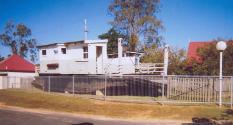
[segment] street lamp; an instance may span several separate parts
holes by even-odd
[[[219,80],[219,105],[221,108],[222,104],[222,62],[223,58],[222,60],[222,54],[224,50],[225,50],[227,46],[225,42],[223,41],[219,41],[216,46],[217,50],[221,51],[220,52],[220,65]]]

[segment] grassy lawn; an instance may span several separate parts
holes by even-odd
[[[79,97],[68,96],[59,94],[53,94],[45,93],[38,91],[31,91],[21,90],[9,89],[7,90],[0,90],[0,102],[6,105],[22,107],[26,108],[45,109],[56,111],[62,111],[83,114],[101,115],[104,116],[118,118],[133,118],[138,119],[136,118],[145,119],[171,119],[186,120],[190,120],[194,117],[201,117],[221,119],[229,119],[233,120],[233,114],[224,113],[229,109],[225,107],[219,108],[215,105],[195,106],[175,106],[167,105],[145,104],[122,103],[112,102],[107,102],[95,100],[87,99]]]

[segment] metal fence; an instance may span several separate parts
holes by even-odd
[[[30,78],[14,78],[6,77],[2,78],[3,83],[2,88],[31,88],[32,86],[46,92],[70,94],[92,98],[109,100],[124,101],[136,101],[141,103],[152,102],[175,103],[219,103],[219,77],[211,76],[169,76],[143,75],[129,75],[117,76],[95,75],[74,75],[72,76],[42,76],[29,79]],[[232,92],[233,77],[227,77],[223,77],[222,98],[223,104],[227,104],[232,106]]]
[[[134,75],[114,76],[94,75],[96,76],[89,75],[77,76],[45,76],[37,77],[33,84],[37,87],[47,92],[51,92],[68,93],[76,95],[89,97],[96,98],[100,98],[108,100],[132,101],[145,102],[161,102],[184,103],[218,103],[219,99],[219,78],[210,76],[165,76],[167,77],[152,75]],[[224,77],[223,80],[222,98],[224,104],[231,104],[232,100],[232,77]]]

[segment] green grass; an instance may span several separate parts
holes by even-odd
[[[85,114],[100,115],[110,117],[118,118],[155,119],[169,119],[190,120],[194,117],[201,117],[221,119],[228,119],[233,120],[233,114],[226,114],[225,111],[229,109],[227,107],[223,107],[220,109],[217,105],[194,106],[183,106],[167,105],[145,104],[122,103],[114,102],[107,102],[94,100],[78,97],[69,96],[58,94],[54,94],[44,93],[40,91],[31,91],[21,90],[10,89],[6,90],[0,90],[0,103],[11,106],[15,106],[27,108],[42,109],[46,109],[56,111],[60,111],[76,113]]]

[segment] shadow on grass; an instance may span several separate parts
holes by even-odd
[[[202,118],[194,117],[193,119],[192,117],[192,122],[194,123],[182,123],[182,125],[214,125],[211,121],[210,119],[206,118]]]
[[[85,122],[85,123],[72,124],[70,125],[95,125],[92,123]]]
[[[192,118],[192,122],[194,123],[182,123],[182,125],[233,125],[233,122],[229,120],[223,119],[209,118],[202,117],[204,118],[193,117],[195,118]]]
[[[229,115],[233,115],[233,110],[232,109],[228,109],[224,112]]]

